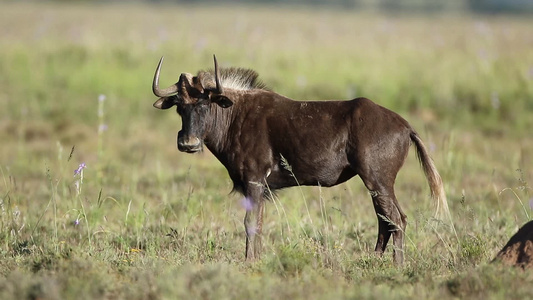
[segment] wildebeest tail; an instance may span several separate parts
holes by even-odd
[[[436,203],[436,210],[435,217],[436,217],[442,220],[444,216],[445,217],[449,218],[449,221],[452,222],[442,180],[441,177],[436,168],[433,161],[429,155],[427,150],[422,141],[416,132],[412,131],[410,134],[410,137],[415,146],[418,159],[422,167],[429,184],[432,199],[434,199]]]

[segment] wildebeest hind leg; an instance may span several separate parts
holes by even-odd
[[[396,264],[403,264],[404,235],[406,224],[406,218],[397,201],[394,192],[393,183],[382,183],[387,180],[378,180],[374,177],[370,178],[362,174],[361,178],[370,192],[378,221],[378,234],[375,251],[380,257],[386,249],[389,240],[392,234],[394,244],[393,257]]]
[[[395,264],[402,264],[403,262],[404,234],[406,225],[406,218],[397,203],[393,190],[391,190],[386,194],[382,194],[379,192],[372,192],[372,198],[378,221],[378,236],[375,251],[380,255],[382,255],[392,234],[393,237],[394,248],[393,251],[393,256]]]
[[[385,218],[385,213],[381,207],[380,201],[376,196],[372,196],[374,207],[378,220],[378,235],[376,244],[375,249],[376,254],[382,256],[385,250],[392,233],[389,228],[389,222]]]

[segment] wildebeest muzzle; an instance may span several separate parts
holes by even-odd
[[[182,152],[193,153],[197,152],[202,150],[202,143],[200,139],[196,137],[192,136],[184,136],[183,131],[179,131],[177,141],[178,150]]]

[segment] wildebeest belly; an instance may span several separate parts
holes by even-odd
[[[350,167],[345,155],[328,155],[328,153],[322,153],[322,155],[310,155],[306,157],[289,155],[287,158],[281,153],[279,160],[273,167],[270,173],[267,177],[267,182],[270,188],[277,189],[299,185],[305,185],[314,186],[318,185],[327,187],[336,185],[346,181],[356,175],[356,172]]]

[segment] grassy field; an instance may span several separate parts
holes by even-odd
[[[489,263],[517,228],[533,218],[531,183],[533,179],[533,40],[531,19],[504,16],[436,15],[387,16],[378,14],[303,8],[188,6],[15,4],[7,1],[0,11],[0,284],[0,299],[338,299],[342,298],[381,299],[419,298],[522,299],[533,297],[533,274]],[[213,52],[221,65],[254,68],[272,90],[296,99],[346,99],[363,95],[402,114],[421,134],[443,177],[457,234],[432,217],[434,211],[425,179],[412,151],[396,183],[397,196],[408,217],[405,267],[394,267],[390,248],[382,259],[372,255],[378,226],[369,195],[358,177],[335,188],[293,188],[281,192],[267,207],[264,234],[264,256],[256,263],[244,263],[244,211],[241,196],[229,193],[232,186],[225,170],[209,152],[192,156],[176,151],[176,135],[181,123],[177,113],[152,109],[151,79],[158,60],[163,54],[162,86],[175,82],[179,74],[212,67]]]

